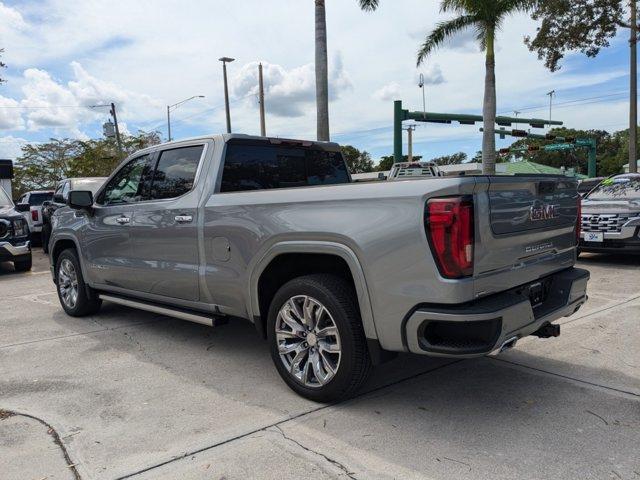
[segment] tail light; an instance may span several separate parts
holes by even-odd
[[[34,210],[31,211],[31,217],[34,222],[38,221],[38,211],[34,209]]]
[[[577,203],[577,209],[576,230],[576,244],[579,244],[581,236],[581,223],[582,219],[581,210],[581,198],[582,197],[578,196]]]
[[[425,223],[427,234],[437,265],[442,276],[448,278],[460,278],[473,275],[474,221],[474,211],[472,197],[447,197],[430,199],[427,203]]]

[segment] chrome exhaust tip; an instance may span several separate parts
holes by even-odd
[[[502,344],[499,350],[499,353],[501,353],[512,348],[516,345],[518,338],[519,337],[515,336],[511,338],[502,343]]]

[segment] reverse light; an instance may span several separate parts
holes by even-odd
[[[446,278],[461,278],[473,275],[474,233],[474,211],[472,197],[465,196],[463,197],[447,197],[430,199],[427,203],[425,225],[430,244],[441,275]]]

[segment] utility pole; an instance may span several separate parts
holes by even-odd
[[[263,68],[262,63],[259,63],[259,95],[260,117],[260,126],[261,136],[265,137],[266,135],[265,115],[264,94],[263,72]]]
[[[224,94],[225,98],[226,121],[227,133],[231,133],[231,126],[230,111],[228,90],[227,71],[226,64],[234,61],[234,58],[226,57],[222,57],[218,59],[223,63]]]
[[[116,137],[119,153],[122,158],[123,153],[122,144],[120,135],[118,122],[117,117],[115,104],[112,102],[110,105],[110,112],[113,118],[114,122]]]
[[[629,153],[629,172],[633,173],[637,172],[637,103],[637,45],[638,41],[637,14],[637,7],[636,0],[631,0],[630,5],[630,96]]]
[[[550,99],[549,102],[549,122],[553,121],[552,120],[552,103],[553,97],[555,94],[555,90],[553,90],[547,93]]]
[[[413,147],[412,149],[413,141],[413,131],[414,131],[416,127],[415,125],[411,125],[406,128],[406,130],[408,133],[408,161],[411,162],[413,161]]]

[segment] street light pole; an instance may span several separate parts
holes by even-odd
[[[171,140],[171,134],[170,115],[170,107],[171,106],[167,105],[167,123],[168,139],[169,143]]]
[[[426,105],[425,88],[424,75],[420,72],[419,78],[419,82],[418,86],[422,89],[423,103],[423,110],[424,116],[426,119]]]
[[[171,105],[167,105],[167,127],[168,141],[172,141],[171,132],[170,113],[173,108],[174,110],[179,106],[191,100],[198,98],[205,98],[204,95],[196,95]]]
[[[223,69],[224,91],[225,101],[226,119],[227,133],[231,133],[231,123],[230,114],[229,99],[228,90],[227,71],[226,64],[234,61],[234,58],[226,57],[222,57],[218,59],[223,63]]]
[[[259,65],[259,95],[260,117],[260,126],[261,136],[266,137],[265,113],[264,96],[263,71],[263,67],[261,62]]]

